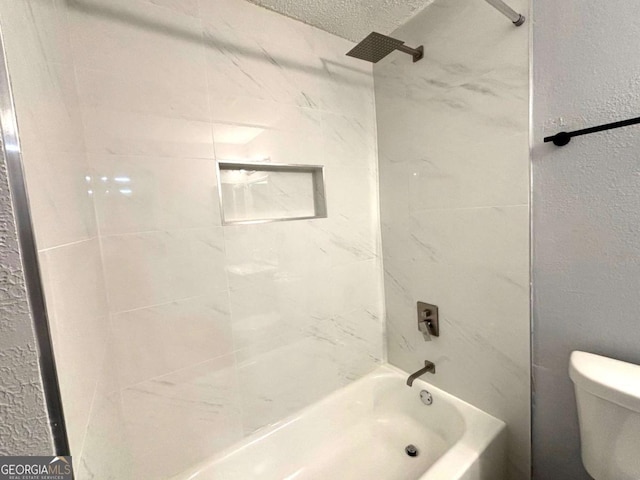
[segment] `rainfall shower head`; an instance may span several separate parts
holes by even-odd
[[[346,55],[374,63],[376,63],[394,51],[399,50],[405,53],[412,55],[414,63],[422,58],[424,50],[422,46],[416,48],[412,48],[405,46],[403,41],[375,32],[372,32],[352,49]]]

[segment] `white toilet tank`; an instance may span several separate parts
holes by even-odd
[[[575,351],[571,354],[570,365],[570,377],[574,383],[578,410],[581,440],[582,461],[589,474],[596,480],[640,480],[640,366],[584,352]]]

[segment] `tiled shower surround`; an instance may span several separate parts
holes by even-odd
[[[384,262],[388,361],[407,371],[417,371],[427,358],[437,364],[437,374],[428,378],[433,384],[507,422],[510,480],[530,479],[529,217],[528,208],[528,24],[517,29],[483,1],[467,0],[437,0],[392,34],[412,45],[425,45],[425,58],[414,65],[401,56],[390,56],[374,66],[380,172],[380,203]],[[427,344],[416,331],[416,304],[417,300],[438,304],[441,317],[441,337]],[[527,14],[527,0],[509,1],[515,9]]]
[[[41,262],[71,446],[79,480],[166,478],[212,455],[259,428],[276,421],[365,374],[384,359],[373,80],[370,66],[344,56],[352,43],[239,0],[0,0],[0,17],[6,41]],[[326,165],[328,219],[221,227],[215,167],[215,159]]]

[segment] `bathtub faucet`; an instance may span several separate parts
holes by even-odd
[[[425,359],[425,367],[410,375],[407,380],[407,385],[411,387],[414,380],[424,374],[429,372],[435,374],[436,372],[435,364]]]

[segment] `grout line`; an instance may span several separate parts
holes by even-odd
[[[235,352],[228,352],[223,354],[211,357],[199,362],[186,366],[182,367],[148,378],[136,382],[131,384],[119,385],[119,390],[122,391],[132,389],[143,384],[148,382],[152,382],[165,377],[176,374],[176,373],[190,369],[201,366],[212,361],[220,359],[226,357],[231,357]],[[234,359],[234,368],[235,366],[235,357]]]
[[[113,331],[111,307],[111,301],[107,282],[104,259],[104,250],[101,235],[100,221],[95,196],[91,196],[90,199],[92,207],[96,230],[96,237],[98,244],[98,248],[100,275],[102,280],[103,292],[107,307],[106,325],[107,335],[103,340],[104,344],[104,357],[99,369],[96,382],[93,391],[93,395],[89,412],[83,435],[82,443],[78,457],[79,463],[82,462],[89,430],[89,425],[98,394],[101,378],[104,372],[104,364],[108,359],[110,336]],[[87,145],[86,118],[80,99],[80,92],[78,78],[78,71],[77,60],[73,46],[72,21],[69,11],[66,7],[63,7],[66,21],[68,46],[71,63],[71,71],[73,75],[73,83],[77,100],[80,117],[80,122],[83,140],[83,150],[84,162],[91,171],[94,166],[89,160],[89,154]],[[56,9],[60,8],[56,5]]]
[[[160,307],[176,303],[195,299],[200,298],[207,298],[214,294],[224,292],[228,289],[216,289],[207,294],[193,295],[192,296],[176,298],[165,302],[155,304],[147,305],[130,309],[111,312],[112,317],[113,316],[134,312],[153,308]]]
[[[38,250],[38,253],[46,253],[54,250],[79,244],[99,239],[99,235],[95,235],[84,239],[71,242],[58,245],[51,247],[43,248]],[[97,225],[96,228],[97,230]]]
[[[438,208],[430,208],[415,210],[411,210],[407,213],[410,216],[417,213],[433,212],[450,211],[458,211],[475,210],[490,209],[513,208],[524,207],[528,207],[528,203],[522,204],[498,205],[491,205],[470,207]]]
[[[208,231],[215,230],[222,227],[222,225],[207,225],[209,226],[195,227],[185,227],[175,228],[159,229],[145,230],[130,232],[116,233],[112,233],[100,235],[101,238],[113,238],[129,236],[142,235],[157,233],[161,233],[165,234],[174,232],[203,231]]]

